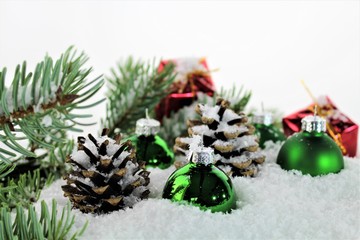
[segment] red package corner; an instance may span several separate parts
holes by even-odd
[[[357,149],[358,133],[358,125],[355,123],[348,117],[337,109],[337,108],[330,99],[330,98],[326,96],[319,100],[319,106],[325,109],[325,111],[330,109],[333,111],[330,111],[326,118],[329,123],[333,127],[336,132],[340,134],[342,143],[346,150],[346,156],[352,157],[356,156]],[[311,104],[306,108],[294,113],[284,117],[282,121],[285,135],[289,136],[297,132],[301,131],[301,119],[307,116],[315,114],[311,110],[315,104]]]
[[[173,84],[171,93],[163,99],[161,101],[156,107],[156,117],[160,122],[164,116],[170,117],[171,112],[176,112],[185,106],[191,105],[197,97],[197,93],[201,92],[205,93],[210,96],[213,96],[215,89],[206,60],[205,58],[185,58],[181,59],[165,60],[161,61],[158,70],[159,72],[163,70],[164,66],[170,62],[175,64],[175,71],[177,75]]]

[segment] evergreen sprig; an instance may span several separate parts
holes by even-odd
[[[12,180],[8,175],[6,181],[0,184],[0,206],[5,206],[9,208],[14,208],[19,205],[27,208],[39,199],[42,187],[49,185],[54,179],[54,175],[50,173],[45,180],[40,174],[40,169],[35,170],[35,171],[22,174],[18,177]]]
[[[75,217],[71,213],[70,202],[62,209],[61,216],[58,218],[58,208],[55,200],[53,200],[50,212],[48,206],[43,200],[41,203],[41,210],[40,215],[36,213],[34,206],[30,206],[26,213],[25,209],[17,205],[15,217],[14,218],[9,208],[4,207],[0,208],[0,239],[7,240],[19,239],[22,240],[29,239],[46,240],[44,239],[51,240],[76,239],[83,234],[87,226],[87,222],[79,231],[71,232],[75,222]]]
[[[102,120],[102,126],[110,129],[110,137],[118,128],[122,133],[129,134],[134,130],[136,120],[145,116],[145,108],[148,108],[151,114],[156,105],[169,93],[169,88],[175,77],[173,64],[167,64],[160,73],[157,69],[159,62],[153,61],[152,63],[148,62],[144,62],[140,60],[136,61],[130,57],[125,62],[118,64],[117,68],[111,70],[112,76],[107,78],[109,89],[107,93],[108,103],[107,102],[106,118]]]
[[[231,103],[231,108],[234,112],[239,113],[245,110],[245,108],[247,105],[251,97],[251,91],[245,91],[242,85],[239,89],[236,85],[232,85],[234,86],[229,89],[220,88],[222,89],[214,95],[216,96],[214,97],[220,97],[227,100]]]
[[[16,165],[7,164],[4,162],[0,161],[0,181],[7,176],[14,170],[15,166]]]
[[[91,104],[83,105],[83,103],[94,95],[102,86],[104,82],[101,76],[89,81],[87,79],[93,68],[85,68],[84,65],[88,59],[84,53],[79,54],[70,47],[58,60],[53,61],[51,57],[46,56],[43,61],[37,64],[34,72],[27,72],[26,67],[26,62],[17,66],[10,88],[5,87],[6,67],[0,73],[0,139],[3,144],[0,148],[0,160],[11,164],[13,159],[20,155],[25,158],[38,158],[35,150],[40,148],[53,151],[56,147],[56,143],[64,143],[64,134],[67,130],[78,131],[82,131],[75,126],[84,124],[76,120],[79,118],[89,117],[90,115],[81,115],[73,113],[73,110],[87,108],[94,106],[105,99],[102,99]],[[18,142],[22,140],[29,140],[29,147],[25,147]]]

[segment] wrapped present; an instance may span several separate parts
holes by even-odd
[[[207,63],[205,58],[186,58],[182,59],[166,60],[160,62],[159,66],[158,71],[162,71],[165,65],[171,62],[175,64],[175,70],[174,70],[177,74],[173,84],[171,87],[171,91],[169,95],[163,99],[161,101],[156,107],[156,115],[157,119],[161,121],[164,116],[169,117],[171,112],[175,112],[182,108],[182,107],[190,105],[197,97],[197,92],[203,92],[211,96],[212,96],[215,90],[214,86]]]
[[[292,134],[301,130],[301,119],[306,116],[314,114],[314,109],[315,105],[318,105],[317,114],[327,119],[327,132],[330,137],[335,141],[340,148],[343,154],[344,155],[352,157],[356,156],[358,135],[358,125],[356,124],[348,117],[339,110],[327,96],[323,96],[318,99],[316,104],[313,104],[312,104],[306,108],[292,114],[284,118],[283,117],[283,121],[284,133],[288,136],[292,135]]]

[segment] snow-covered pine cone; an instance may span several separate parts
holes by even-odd
[[[216,164],[228,174],[232,176],[254,176],[257,172],[257,164],[264,163],[265,156],[258,151],[258,140],[254,133],[255,129],[252,125],[248,123],[248,117],[243,113],[237,114],[229,108],[230,102],[219,98],[215,106],[211,106],[198,104],[195,110],[201,116],[201,120],[189,120],[187,123],[189,137],[184,138],[178,137],[175,142],[174,151],[179,154],[187,156],[189,151],[189,147],[194,141],[194,136],[202,136],[202,144],[206,147],[211,147],[214,149]],[[185,164],[184,157],[174,163],[177,168]]]
[[[73,204],[73,208],[77,208],[84,213],[105,213],[134,206],[133,205],[142,199],[147,198],[150,192],[147,186],[149,183],[149,172],[144,170],[144,164],[137,162],[135,148],[132,146],[130,141],[120,144],[120,135],[114,139],[107,137],[108,130],[104,129],[101,137],[96,139],[89,133],[88,138],[82,137],[78,137],[78,150],[69,156],[66,161],[72,165],[72,171],[63,178],[67,181],[67,185],[61,186],[64,192],[64,196],[68,197]]]

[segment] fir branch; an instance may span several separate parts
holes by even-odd
[[[0,206],[5,206],[13,209],[16,205],[21,205],[25,207],[29,207],[33,203],[37,201],[39,197],[41,189],[53,182],[53,180],[58,178],[64,175],[66,171],[65,158],[71,153],[74,148],[74,141],[70,141],[65,144],[60,144],[53,150],[49,152],[43,150],[43,154],[41,154],[36,158],[28,159],[30,158],[23,159],[23,157],[19,158],[12,164],[7,164],[0,161]]]
[[[0,161],[0,181],[7,176],[14,170],[15,166],[16,165],[10,165]]]
[[[175,77],[173,64],[167,64],[164,69],[160,72],[157,71],[158,62],[148,63],[150,62],[135,61],[130,57],[125,62],[118,64],[117,69],[112,69],[112,76],[107,78],[107,80],[109,87],[107,94],[108,101],[107,106],[106,118],[102,120],[102,126],[110,129],[109,135],[113,135],[116,129],[120,129],[122,133],[129,134],[134,130],[136,120],[143,117],[145,113],[145,109],[148,108],[151,112],[160,101],[164,97],[169,93],[169,88]]]
[[[36,65],[34,72],[26,73],[26,62],[17,66],[10,88],[5,87],[6,67],[0,73],[0,139],[3,144],[0,148],[0,160],[10,164],[19,154],[23,157],[30,159],[39,157],[34,150],[41,148],[50,152],[55,150],[57,143],[65,143],[63,136],[67,130],[77,131],[81,131],[75,126],[79,124],[76,120],[77,118],[88,117],[88,115],[76,115],[71,112],[75,109],[94,106],[94,103],[84,107],[83,103],[95,94],[103,85],[103,79],[99,77],[89,82],[87,79],[92,69],[83,67],[88,59],[84,53],[78,54],[70,47],[57,61],[53,62],[52,58],[48,56],[40,63]],[[29,143],[29,147],[25,147],[18,141],[22,139],[27,139]],[[97,104],[105,99],[95,102]]]
[[[231,103],[231,108],[234,112],[238,113],[243,112],[249,101],[251,97],[251,91],[244,91],[243,87],[242,85],[239,89],[234,85],[229,89],[227,89],[221,88],[220,92],[217,92],[215,95],[216,97],[220,97],[227,100]]]
[[[83,234],[87,226],[87,222],[79,231],[70,234],[75,222],[75,217],[71,213],[70,202],[62,209],[61,216],[58,218],[58,208],[55,200],[53,200],[50,212],[48,206],[43,200],[41,203],[41,213],[37,214],[33,205],[31,206],[26,213],[23,207],[17,205],[15,217],[12,217],[11,211],[5,207],[0,208],[0,239],[8,240],[15,239],[30,239],[45,240],[76,239]]]
[[[39,198],[41,190],[43,187],[48,185],[52,182],[54,178],[51,174],[46,177],[48,178],[42,178],[40,175],[40,171],[38,168],[37,170],[20,175],[20,177],[16,179],[12,179],[9,177],[6,178],[7,180],[0,184],[0,205],[5,206],[11,209],[19,205],[27,208],[31,206],[32,203],[36,202]]]

